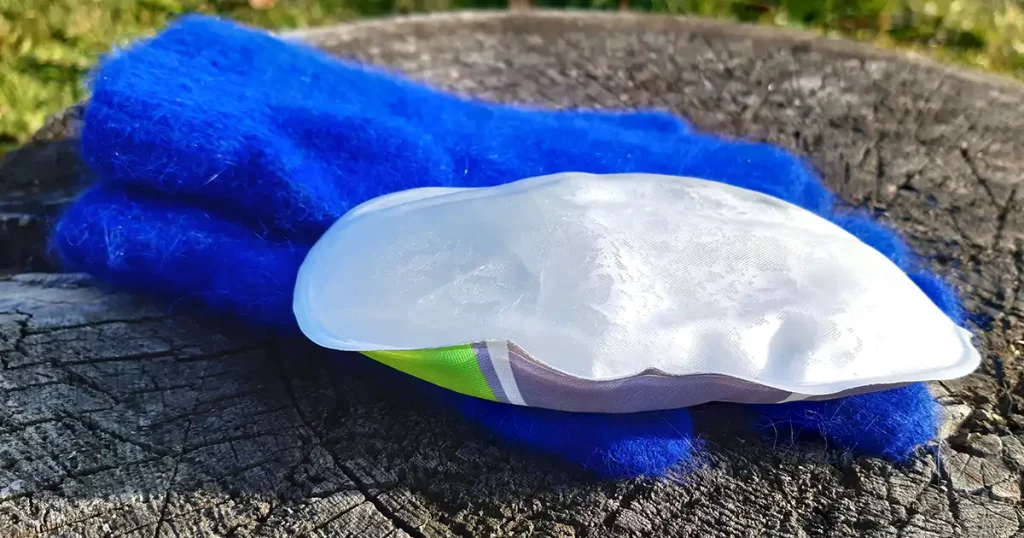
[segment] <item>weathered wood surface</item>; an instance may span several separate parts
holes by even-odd
[[[986,357],[981,371],[962,381],[935,387],[951,416],[943,444],[904,467],[839,455],[819,447],[793,447],[785,430],[773,439],[721,427],[725,406],[702,407],[697,417],[717,448],[708,468],[681,485],[642,481],[602,483],[565,469],[558,463],[505,445],[412,395],[408,381],[349,355],[327,357],[305,346],[249,339],[178,313],[172,315],[139,299],[101,291],[79,275],[20,274],[0,281],[0,536],[115,536],[747,536],[1006,537],[1024,532],[1024,511],[1019,503],[1024,454],[1021,371],[1024,216],[1018,187],[1024,168],[1024,89],[1015,83],[873,49],[772,30],[688,20],[619,15],[498,13],[421,17],[359,23],[301,35],[334,52],[394,67],[438,85],[488,98],[550,105],[659,106],[676,111],[705,128],[777,142],[810,156],[832,186],[852,203],[877,208],[962,289],[977,322]],[[66,173],[50,180],[46,158],[31,154],[42,165],[0,172],[0,201],[21,207],[68,186]]]

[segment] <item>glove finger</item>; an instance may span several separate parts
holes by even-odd
[[[292,310],[292,294],[298,269],[308,249],[305,245],[272,242],[239,225],[218,218],[200,209],[183,206],[105,185],[98,185],[85,192],[58,220],[50,244],[67,270],[86,272],[121,289],[149,294],[174,303],[201,305],[216,313],[226,313],[256,326],[290,330],[296,326]]]
[[[347,210],[373,196],[410,187],[443,184],[453,175],[448,157],[428,136],[399,121],[344,107],[319,107],[315,104],[254,102],[205,88],[203,79],[178,78],[174,84],[193,84],[175,91],[176,99],[168,98],[158,81],[132,83],[137,74],[110,78],[95,87],[81,133],[81,155],[100,181],[163,193],[168,198],[184,198],[259,232],[266,231],[278,237],[311,242]]]
[[[863,394],[825,401],[809,401],[759,406],[755,408],[757,424],[768,436],[783,440],[796,438],[819,441],[859,455],[888,458],[899,462],[913,455],[916,448],[934,439],[938,429],[941,411],[925,384],[917,383],[900,388]]]
[[[589,109],[575,110],[571,109],[559,112],[559,120],[573,123],[580,128],[584,128],[628,130],[644,136],[684,135],[691,132],[691,127],[688,122],[677,116],[664,111],[653,109],[627,110],[593,110]]]
[[[386,116],[396,115],[426,129],[432,128],[439,108],[458,107],[467,109],[468,113],[456,115],[471,126],[481,119],[472,112],[488,115],[508,107],[458,97],[386,69],[338,58],[296,39],[283,39],[233,22],[205,16],[187,15],[178,19],[157,36],[142,43],[146,50],[141,55],[129,50],[116,57],[117,61],[164,61],[159,70],[176,71],[179,76],[195,76],[197,71],[223,80],[227,86],[216,90],[263,91],[270,97],[297,92],[313,101],[319,98],[334,100],[340,104],[357,98],[364,113],[371,110]],[[640,110],[567,110],[557,115],[564,121],[635,130],[651,134],[679,134],[689,131],[688,123],[669,113],[654,109]],[[273,88],[267,84],[267,73],[274,73]],[[196,51],[196,42],[204,43],[202,51]],[[548,114],[544,109],[529,111]]]

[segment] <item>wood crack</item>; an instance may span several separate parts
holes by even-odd
[[[305,428],[309,430],[319,445],[324,447],[326,453],[337,468],[350,480],[355,484],[360,492],[374,507],[379,513],[394,524],[396,528],[405,532],[414,538],[427,538],[422,532],[398,516],[388,507],[380,501],[377,497],[352,469],[338,460],[332,452],[324,446],[323,440],[319,432],[308,420],[297,398],[289,376],[281,358],[280,342],[273,342],[269,352],[276,363],[288,397],[297,415]]]
[[[168,521],[167,513],[175,487],[175,485],[180,467],[181,460],[185,455],[185,448],[187,445],[194,421],[194,416],[199,407],[201,399],[196,393],[194,403],[191,413],[189,413],[182,438],[181,445],[175,457],[170,479],[168,483],[166,492],[161,503],[158,520],[157,520],[152,538],[160,538],[162,532],[163,524]],[[205,366],[203,372],[199,377],[200,381],[205,378],[206,368]],[[197,382],[196,391],[198,393],[203,381]]]

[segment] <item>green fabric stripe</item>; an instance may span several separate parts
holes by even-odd
[[[363,354],[377,361],[403,372],[428,382],[459,393],[493,401],[497,400],[482,371],[472,345],[464,345],[433,349],[413,350],[364,351]]]

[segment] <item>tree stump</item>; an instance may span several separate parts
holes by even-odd
[[[647,480],[602,482],[537,454],[503,444],[444,409],[410,396],[413,381],[354,355],[328,355],[308,346],[265,341],[130,296],[103,291],[81,275],[23,273],[0,277],[0,531],[4,536],[637,536],[1006,537],[1024,532],[1020,492],[1024,461],[1024,419],[1019,350],[1024,344],[1021,280],[1024,269],[1024,202],[1018,190],[1024,168],[1024,85],[946,67],[905,55],[801,33],[696,20],[635,15],[534,12],[464,13],[377,20],[289,34],[341,55],[392,67],[439,86],[489,99],[554,106],[659,107],[677,112],[704,129],[778,143],[810,157],[831,187],[852,204],[874,208],[963,291],[985,354],[982,370],[964,380],[933,386],[949,413],[942,443],[903,466],[840,454],[826,446],[793,445],[789,432],[746,432],[728,425],[728,405],[698,407],[696,420],[716,449],[707,467],[679,484]],[[42,224],[73,188],[73,142],[40,142],[12,156],[0,172],[0,211]],[[21,235],[7,231],[38,254],[40,233]]]

